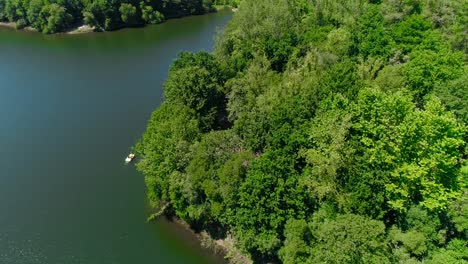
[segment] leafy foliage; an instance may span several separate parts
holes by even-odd
[[[126,26],[130,26],[161,23],[166,18],[177,17],[195,14],[201,14],[211,11],[213,2],[204,0],[146,0],[139,2],[135,0],[117,0],[113,1],[105,0],[59,0],[55,1],[43,0],[0,0],[0,21],[16,22],[18,27],[32,26],[34,28],[45,33],[54,33],[64,31],[75,25],[83,22],[100,30],[113,30]]]
[[[218,40],[215,53],[181,53],[171,68],[165,87],[166,102],[155,112],[141,141],[136,148],[144,158],[137,166],[145,175],[149,199],[155,205],[169,205],[168,213],[182,218],[198,231],[205,230],[217,238],[232,234],[237,247],[257,263],[463,263],[467,261],[467,148],[467,76],[465,36],[466,6],[463,1],[415,0],[350,1],[338,0],[313,1],[245,0],[240,2],[239,10]]]

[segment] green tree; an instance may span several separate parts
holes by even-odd
[[[240,5],[239,12],[233,17],[233,21],[226,27],[225,32],[217,45],[217,49],[219,56],[225,58],[230,67],[236,70],[243,70],[248,66],[254,57],[253,53],[254,49],[260,54],[265,54],[269,59],[274,70],[280,71],[284,70],[285,63],[291,54],[294,45],[298,37],[296,33],[298,21],[294,19],[296,15],[293,4],[292,6],[287,0],[262,0],[260,1],[242,1]]]
[[[206,204],[207,214],[211,214],[211,218],[226,223],[230,220],[224,216],[229,209],[225,205],[233,205],[233,196],[235,192],[235,188],[242,182],[246,172],[246,167],[239,167],[238,161],[248,162],[248,154],[244,152],[241,139],[230,130],[224,131],[215,131],[204,135],[200,143],[195,145],[193,158],[187,168],[187,172],[190,176],[191,184],[198,193],[198,202],[201,204]],[[237,171],[226,171],[226,167],[232,169],[237,168]],[[227,174],[234,178],[226,178]]]
[[[385,226],[382,222],[370,219],[366,217],[358,215],[346,214],[348,215],[338,215],[334,220],[326,220],[318,226],[312,232],[314,238],[311,247],[309,263],[391,263],[388,248],[386,243]]]
[[[153,205],[163,202],[170,202],[169,185],[169,181],[173,173],[178,171],[183,173],[190,160],[190,146],[200,138],[200,132],[198,122],[192,110],[182,105],[164,103],[158,110],[154,112],[151,118],[146,131],[141,140],[136,147],[136,152],[145,158],[136,166],[141,172],[145,174],[145,181],[148,188],[148,198]]]
[[[44,6],[41,11],[41,16],[43,16],[47,17],[47,23],[43,30],[44,33],[55,33],[61,31],[65,28],[68,27],[70,22],[72,18],[71,18],[70,14],[67,13],[65,8],[56,4],[49,4],[51,5]]]
[[[382,12],[387,22],[391,23],[395,23],[401,21],[409,15],[415,14],[419,14],[422,10],[422,4],[423,4],[421,0],[383,0],[381,6]]]
[[[345,203],[340,184],[344,176],[343,174],[346,169],[347,158],[352,155],[352,150],[347,147],[346,140],[348,138],[352,115],[346,109],[349,103],[346,99],[339,95],[335,97],[325,100],[318,110],[316,116],[310,125],[310,148],[303,150],[303,154],[308,165],[303,172],[305,183],[310,189],[311,195],[316,197],[320,201],[336,201],[341,206]]]
[[[437,83],[434,92],[436,96],[440,98],[447,108],[455,113],[458,118],[466,124],[468,124],[468,70],[465,65],[463,74],[458,78],[454,80],[449,81],[445,83]]]
[[[294,160],[288,155],[280,150],[265,153],[253,162],[245,180],[239,190],[239,204],[234,221],[235,224],[234,229],[243,249],[247,250],[256,261],[263,262],[276,259],[276,252],[281,246],[281,238],[287,219],[304,219],[307,214],[312,202],[306,193],[304,187],[301,187],[298,181],[298,175],[295,175],[294,166]]]
[[[449,41],[453,48],[463,51],[466,54],[468,54],[468,5],[465,1],[461,0],[443,1],[445,0],[430,0],[426,2],[424,14],[431,20],[434,27],[440,30]]]
[[[144,2],[140,2],[140,6],[142,14],[142,18],[146,23],[151,24],[156,24],[160,23],[164,21],[164,15],[159,12],[160,11],[154,10],[152,6],[145,5],[145,3]]]
[[[353,196],[370,199],[361,192],[364,187],[369,188],[367,194],[373,196],[372,203],[387,201],[392,209],[404,211],[412,204],[419,204],[431,210],[440,210],[446,208],[449,202],[456,197],[460,189],[459,180],[460,160],[464,143],[464,127],[458,124],[452,113],[446,112],[438,100],[432,99],[425,105],[425,111],[415,110],[415,106],[410,101],[408,97],[400,93],[388,96],[380,92],[366,90],[361,93],[358,103],[359,107],[352,129],[355,139],[353,144],[358,152],[364,154],[359,159],[355,161],[356,177],[349,182]],[[385,196],[374,192],[378,189],[382,190]],[[365,203],[357,202],[361,208]],[[373,204],[382,209],[382,205]],[[371,177],[363,176],[369,173]],[[376,185],[371,188],[373,181]],[[375,194],[381,198],[376,199]]]
[[[178,103],[185,105],[194,110],[197,114],[203,131],[208,131],[221,125],[223,121],[219,119],[219,114],[225,112],[225,103],[223,99],[223,95],[220,84],[220,75],[212,74],[209,70],[214,69],[212,65],[216,65],[213,58],[196,60],[203,55],[194,55],[193,61],[185,56],[193,56],[182,54],[179,62],[176,61],[170,70],[169,77],[164,86],[165,90],[165,98],[170,103]]]
[[[418,44],[422,43],[427,36],[430,32],[431,28],[431,24],[421,15],[413,15],[409,16],[399,23],[394,25],[394,28],[390,31],[396,44],[396,48],[402,50],[405,55],[410,52],[418,46]]]
[[[454,231],[459,238],[467,240],[468,236],[468,201],[467,196],[468,190],[465,188],[463,192],[463,196],[458,199],[450,204],[448,210],[448,216],[450,217],[450,221],[453,223]],[[465,170],[467,170],[466,168],[465,166]]]
[[[99,26],[98,22],[95,17],[93,13],[88,11],[84,11],[83,14],[83,19],[86,24],[93,27]]]
[[[0,21],[6,21],[7,19],[6,11],[5,10],[6,6],[4,5],[6,5],[5,0],[0,0]]]
[[[392,41],[390,37],[387,33],[384,27],[384,19],[380,11],[379,6],[375,5],[370,5],[366,13],[364,13],[362,17],[359,18],[357,25],[358,29],[357,40],[357,48],[359,52],[359,55],[363,56],[366,58],[369,56],[378,56],[387,57],[390,55],[392,47]]]
[[[410,208],[400,224],[401,230],[394,227],[390,228],[389,237],[394,253],[400,261],[413,259],[414,260],[421,260],[428,256],[431,251],[437,248],[438,245],[445,243],[445,238],[443,234],[447,230],[443,230],[443,226],[437,214],[429,212],[421,207],[415,206]]]
[[[447,50],[436,52],[429,50],[417,50],[410,54],[411,60],[403,67],[403,72],[406,78],[409,88],[414,92],[416,100],[421,101],[424,96],[433,91],[436,85],[440,85],[448,81],[456,79],[462,75],[464,64],[464,58],[463,54]]]
[[[136,7],[131,4],[127,3],[122,3],[119,8],[119,13],[120,11],[122,21],[126,24],[129,25],[135,25],[137,22],[137,11]]]
[[[27,24],[25,20],[27,15],[26,14],[27,7],[23,5],[25,4],[25,2],[18,0],[6,0],[5,5],[5,15],[8,20],[8,21],[13,22],[23,19],[25,25],[26,24]]]
[[[284,237],[284,246],[279,250],[279,256],[282,262],[286,264],[306,263],[310,255],[311,248],[310,245],[311,241],[313,238],[312,233],[308,225],[305,220],[299,220],[291,219],[287,221],[285,226]]]
[[[444,248],[439,249],[435,251],[427,263],[432,264],[451,264],[466,263],[468,260],[468,244],[466,240],[454,239]]]
[[[345,56],[350,52],[352,40],[352,36],[348,29],[344,28],[345,27],[341,27],[337,29],[335,29],[330,31],[327,36],[327,40],[325,46],[326,50],[338,56]]]
[[[45,25],[45,21],[41,16],[40,18],[40,13],[44,5],[44,1],[42,0],[32,0],[29,5],[29,8],[27,12],[28,21],[32,24],[32,26],[36,28],[41,30]]]

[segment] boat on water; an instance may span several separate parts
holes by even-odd
[[[131,162],[133,162],[131,161],[135,158],[135,154],[131,153],[129,154],[128,155],[125,160],[125,164],[126,162],[127,164]]]

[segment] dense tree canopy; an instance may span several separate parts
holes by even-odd
[[[29,26],[45,33],[53,33],[63,31],[81,23],[84,23],[90,26],[95,27],[99,30],[111,30],[127,26],[133,26],[147,24],[155,24],[163,21],[167,18],[196,14],[202,14],[213,9],[211,0],[115,0],[111,1],[107,0],[0,0],[0,22],[4,21],[15,22],[18,28]]]
[[[206,230],[219,239],[231,234],[235,239],[237,248],[258,263],[468,263],[468,197],[467,129],[468,115],[466,1],[422,0],[397,1],[339,0],[312,1],[304,0],[245,0],[240,2],[239,11],[218,39],[215,53],[182,53],[172,66],[165,87],[166,102],[152,115],[147,130],[135,149],[144,157],[137,167],[145,174],[149,200],[156,206],[164,204],[169,208],[166,212],[182,219],[198,230]]]

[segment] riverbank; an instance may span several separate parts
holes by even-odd
[[[96,28],[88,25],[81,25],[79,26],[70,28],[69,30],[65,30],[64,32],[59,32],[56,34],[80,34],[87,33],[96,32]],[[14,22],[0,22],[0,27],[29,32],[38,32],[38,30],[37,30],[32,27],[28,26],[21,29],[17,29],[17,24]]]
[[[238,10],[238,8],[234,6],[228,5],[213,5],[213,8],[217,11],[228,9],[232,11],[233,12],[237,12]]]
[[[241,252],[236,246],[235,240],[233,236],[229,233],[223,238],[216,239],[211,236],[208,232],[204,230],[200,232],[195,232],[195,230],[190,227],[190,225],[181,219],[174,216],[168,217],[165,213],[166,209],[168,208],[168,204],[167,204],[158,209],[158,212],[152,214],[146,221],[151,222],[161,218],[161,217],[166,220],[172,222],[185,230],[195,237],[199,241],[201,246],[210,250],[215,254],[223,256],[229,263],[234,264],[252,264],[253,262],[249,257]]]
[[[78,27],[65,32],[63,33],[68,34],[82,34],[87,33],[96,32],[96,28],[88,25],[82,25]]]
[[[86,24],[80,24],[60,32],[56,32],[55,34],[82,34],[98,32],[108,32]],[[17,23],[13,22],[0,22],[0,27],[29,32],[39,32],[38,30],[30,26],[25,27],[20,29],[17,28]],[[212,12],[216,12],[224,10],[229,10],[234,13],[238,11],[238,8],[226,5],[217,5],[213,7]],[[177,16],[173,17],[169,17],[168,20],[176,19],[190,16],[192,15],[184,16],[179,17]],[[118,30],[129,27],[123,27],[121,28],[117,28],[111,31],[114,31]],[[142,26],[144,27],[151,24],[147,24]],[[201,15],[209,14],[210,12],[206,13]],[[163,23],[167,22],[167,20],[162,22]]]
[[[8,28],[18,30],[17,28],[17,24],[14,22],[0,22],[0,27]],[[37,30],[29,26],[26,27],[21,29],[20,30],[32,32],[37,32]]]
[[[168,221],[172,221],[178,225],[182,228],[193,234],[200,242],[202,246],[214,252],[214,254],[219,254],[223,255],[228,262],[232,264],[253,264],[253,261],[246,255],[241,252],[236,246],[235,239],[231,234],[227,234],[225,238],[220,239],[216,239],[212,237],[208,232],[204,231],[198,233],[193,230],[187,223],[182,220],[178,218],[174,218],[170,219],[167,218]]]

